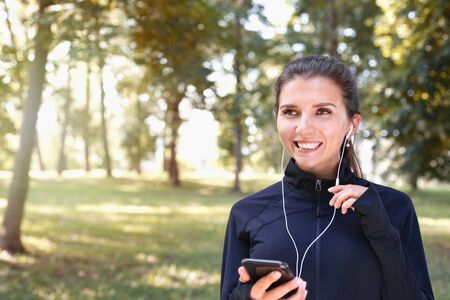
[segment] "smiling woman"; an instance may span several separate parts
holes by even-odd
[[[308,56],[293,61],[287,65],[275,84],[277,125],[280,140],[286,152],[291,156],[281,181],[236,203],[231,210],[226,233],[222,265],[221,299],[312,299],[357,300],[404,299],[413,300],[434,299],[426,263],[417,217],[411,200],[406,194],[394,189],[364,180],[353,146],[353,138],[360,124],[359,101],[355,80],[350,70],[342,63],[333,58],[325,56]],[[240,262],[246,258],[286,262],[297,277],[283,284],[276,283],[281,274],[275,271],[260,278],[252,278]],[[342,214],[335,214],[340,207]]]

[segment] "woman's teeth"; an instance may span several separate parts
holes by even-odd
[[[296,144],[298,148],[302,149],[313,150],[317,149],[321,144],[322,143],[301,143],[295,142],[295,144]]]

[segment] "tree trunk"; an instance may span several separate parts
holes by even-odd
[[[337,35],[336,30],[338,22],[337,18],[338,16],[335,0],[327,0],[326,23],[326,34],[325,49],[327,53],[331,56],[337,57],[338,53],[337,52],[337,46],[338,44],[337,39]]]
[[[242,135],[242,128],[241,124],[240,119],[238,116],[234,121],[234,134],[235,138],[234,151],[236,160],[235,171],[235,175],[233,187],[233,191],[240,191],[240,173],[242,169],[242,153],[241,149]]]
[[[28,189],[29,173],[32,152],[36,136],[36,124],[41,101],[45,78],[45,67],[47,60],[51,36],[50,26],[49,22],[39,22],[36,33],[34,46],[35,54],[35,58],[30,67],[29,83],[29,88],[27,98],[25,102],[20,137],[20,141],[19,148],[16,154],[12,179],[9,190],[8,201],[4,217],[3,228],[0,233],[0,248],[11,253],[25,252],[21,239],[21,223],[24,213],[24,206]],[[39,20],[43,20],[44,9],[52,4],[50,0],[41,0],[39,7]]]
[[[104,62],[103,59],[100,59],[100,75],[101,97],[101,113],[102,135],[102,139],[104,151],[104,164],[107,175],[107,177],[112,177],[112,172],[109,148],[107,129],[106,118],[105,99],[105,95],[103,75]]]
[[[6,0],[2,0],[4,7],[5,14],[6,18],[5,18],[11,42],[11,45],[13,49],[13,54],[15,58],[16,64],[15,71],[16,75],[19,89],[18,88],[18,93],[19,97],[23,97],[23,82],[21,76],[21,60],[17,54],[18,48],[17,43],[15,39],[15,35],[12,29],[12,25],[10,21],[10,17],[9,10]],[[38,160],[40,170],[43,171],[45,170],[45,165],[42,158],[42,154],[40,150],[38,134],[36,134],[36,139],[35,143],[36,153]]]
[[[151,79],[152,74],[150,72],[146,72],[143,77],[140,84],[139,84],[137,89],[136,106],[135,106],[138,123],[136,128],[138,136],[137,145],[137,160],[134,167],[135,171],[140,175],[142,172],[141,166],[141,162],[144,158],[146,151],[143,147],[146,147],[146,143],[147,137],[143,136],[148,134],[147,126],[145,122],[148,115],[144,109],[143,111],[143,106],[139,98],[140,95],[147,93],[148,83]]]
[[[17,41],[16,43],[15,35],[12,29],[12,25],[10,21],[10,15],[8,6],[6,0],[2,0],[4,6],[4,10],[6,18],[5,19],[7,26],[12,48],[13,48],[13,54],[15,58],[16,64],[15,71],[16,75],[19,89],[18,88],[18,93],[19,97],[23,97],[23,82],[21,76],[21,60],[17,54],[18,48]],[[45,170],[45,165],[42,158],[42,154],[40,150],[39,143],[39,139],[37,134],[36,137],[35,146],[40,170],[43,171]]]
[[[234,97],[233,108],[234,137],[234,155],[236,160],[235,167],[235,175],[233,187],[233,191],[240,191],[240,174],[242,167],[242,153],[241,149],[242,139],[241,108],[242,87],[241,68],[242,60],[241,62],[242,48],[242,31],[239,14],[236,14],[235,25],[236,48],[236,52],[234,62],[234,71],[236,79],[236,93]]]
[[[71,77],[70,73],[71,69],[69,65],[67,71],[68,80],[67,93],[65,99],[65,103],[63,113],[63,117],[64,119],[62,124],[60,140],[60,148],[57,169],[58,174],[61,175],[63,171],[64,171],[66,167],[65,148],[65,142],[67,133],[67,129],[69,122],[69,113],[72,95],[71,90]]]
[[[176,148],[177,144],[176,137],[172,137],[172,140],[169,146],[170,152],[170,156],[168,164],[169,164],[168,169],[169,174],[169,178],[173,186],[180,186],[181,184],[179,177],[179,172],[177,158],[176,159],[177,152]]]
[[[412,192],[416,192],[418,189],[418,176],[414,174],[410,174],[409,178],[408,182],[409,180],[410,189],[411,187]]]
[[[179,105],[182,99],[184,92],[178,95],[169,99],[167,109],[166,121],[166,125],[168,129],[168,151],[167,168],[169,179],[173,186],[180,186],[181,184],[179,177],[179,170],[177,158],[177,149],[178,131],[182,121],[179,115]]]
[[[169,145],[165,143],[164,142],[163,158],[163,162],[162,160],[163,166],[162,164],[163,172],[168,172],[168,167],[169,161],[168,157],[167,150],[169,147]],[[166,133],[164,133],[164,139],[166,139]]]
[[[86,172],[90,172],[91,169],[90,164],[90,135],[89,131],[90,115],[90,74],[91,74],[90,61],[87,61],[87,68],[86,83],[85,110],[85,114],[83,118],[85,122],[84,121],[83,127],[84,125],[83,133],[84,147],[85,169]]]

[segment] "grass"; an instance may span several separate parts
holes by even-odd
[[[30,254],[11,257],[4,253],[0,253],[0,299],[218,299],[221,256],[224,232],[229,210],[233,202],[241,198],[245,194],[230,193],[228,187],[232,181],[217,178],[206,180],[193,177],[184,181],[183,187],[174,190],[163,178],[155,177],[143,179],[128,177],[115,179],[83,178],[59,179],[32,179],[23,226],[23,240]],[[450,189],[421,191],[413,196],[421,224],[429,268],[436,299],[450,299],[450,199]],[[245,193],[253,192],[273,182],[269,180],[244,180]],[[2,216],[6,202],[7,180],[0,178],[0,212]]]

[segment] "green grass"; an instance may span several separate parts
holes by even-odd
[[[175,190],[161,178],[141,179],[129,177],[112,179],[86,178],[64,179],[32,179],[23,226],[23,240],[30,254],[10,257],[4,253],[0,253],[0,299],[218,299],[222,245],[224,232],[231,204],[245,195],[228,192],[230,181],[217,179],[201,180],[192,178],[184,181],[183,187]],[[420,220],[430,272],[436,299],[450,299],[450,198],[450,189],[421,191],[413,197]],[[242,183],[247,194],[272,183],[268,180],[247,180]],[[0,179],[0,213],[3,215],[8,180]]]

